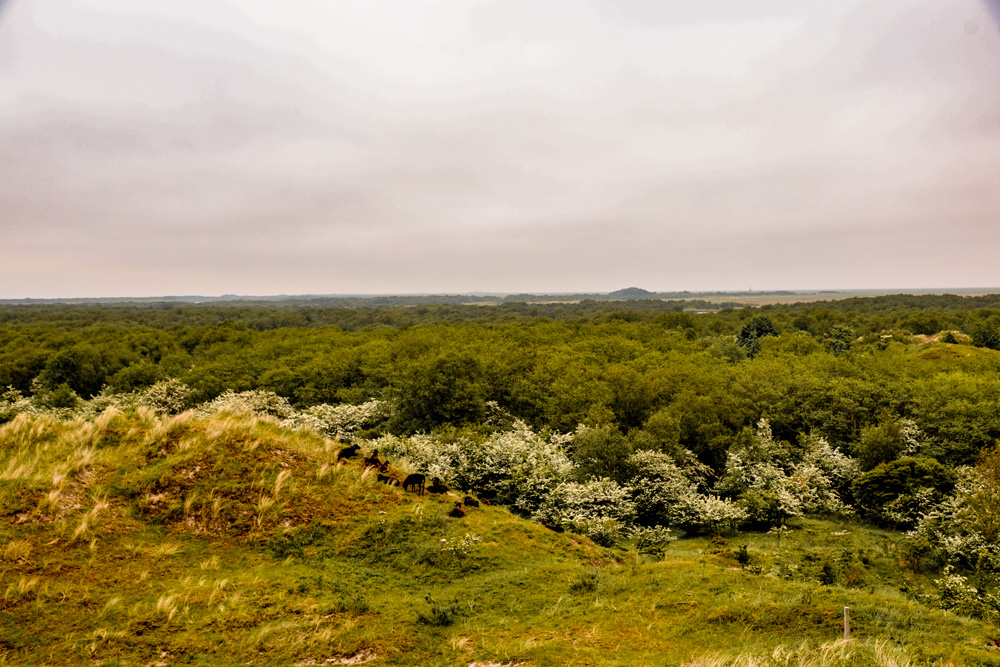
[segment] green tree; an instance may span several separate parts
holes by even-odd
[[[468,353],[450,352],[429,360],[418,363],[405,375],[393,391],[395,402],[395,413],[390,425],[392,431],[402,433],[428,432],[436,427],[447,424],[458,426],[482,421],[486,413],[486,396],[484,382],[484,371],[478,359]]]
[[[738,344],[747,350],[747,355],[751,358],[755,357],[760,351],[760,339],[769,336],[777,336],[777,331],[769,318],[763,315],[755,315],[743,325],[737,335],[737,340]]]
[[[60,351],[49,358],[39,377],[42,386],[48,389],[55,389],[64,383],[78,395],[89,398],[100,391],[105,381],[105,375],[100,354],[97,349],[90,345],[81,345]]]
[[[898,418],[891,414],[885,413],[878,424],[866,426],[861,429],[860,439],[851,445],[851,452],[858,461],[862,470],[867,471],[882,463],[887,463],[898,458],[908,451],[916,450],[919,444],[919,430],[911,420]]]
[[[919,457],[905,457],[887,463],[883,463],[859,477],[852,485],[852,492],[859,508],[865,516],[871,520],[905,529],[913,528],[920,516],[939,503],[953,488],[957,479],[956,473],[934,459]]]
[[[832,326],[825,337],[825,342],[828,348],[835,356],[839,356],[850,349],[852,343],[856,337],[855,331],[851,327],[841,324],[837,324]]]
[[[982,347],[995,350],[1000,350],[1000,330],[992,321],[984,321],[975,326],[972,330],[971,334],[973,344],[978,347]]]
[[[579,480],[583,481],[593,478],[610,478],[617,481],[624,481],[628,476],[627,459],[633,452],[633,443],[613,425],[604,424],[595,427],[581,426],[574,435],[571,457],[578,466],[576,472]]]

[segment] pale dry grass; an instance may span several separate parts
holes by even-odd
[[[840,640],[813,646],[807,641],[796,647],[778,646],[769,652],[747,652],[734,655],[712,654],[684,663],[683,667],[844,667],[858,665],[872,665],[878,667],[912,667],[913,661],[903,649],[891,645],[885,640]]]
[[[144,548],[147,554],[155,558],[163,558],[177,555],[183,551],[182,545],[178,543],[168,541],[164,541],[156,545]]]

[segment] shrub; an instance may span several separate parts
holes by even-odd
[[[609,546],[618,542],[622,535],[622,530],[633,523],[635,516],[635,505],[630,496],[630,490],[609,479],[593,479],[586,483],[566,482],[560,484],[548,494],[532,517],[556,528],[563,528],[586,535],[599,544]]]
[[[566,454],[565,446],[573,437],[557,434],[546,440],[518,419],[510,429],[484,437],[467,434],[445,442],[427,435],[416,435],[408,437],[385,436],[372,442],[386,458],[404,459],[416,469],[430,476],[437,476],[457,487],[511,506],[527,514],[534,512],[553,489],[571,476],[574,466]]]
[[[913,545],[924,549],[938,561],[975,575],[985,585],[995,585],[1000,577],[1000,484],[1000,449],[994,448],[981,455],[979,462],[975,467],[959,468],[953,495],[943,500],[921,516],[914,529],[906,535]]]
[[[294,411],[287,399],[271,391],[256,390],[237,393],[231,390],[227,390],[215,399],[198,407],[198,416],[202,417],[224,412],[236,414],[249,414],[257,416],[269,416],[285,419],[291,417]]]
[[[729,452],[724,473],[715,487],[718,492],[735,500],[737,505],[744,510],[749,521],[764,526],[780,525],[789,518],[809,514],[849,514],[852,510],[841,500],[841,492],[858,469],[855,462],[830,446],[824,439],[816,436],[802,438],[799,461],[793,454],[789,446],[774,439],[767,419],[761,418],[755,432],[744,431],[737,445]]]
[[[1000,601],[992,595],[978,590],[967,583],[967,578],[955,572],[951,566],[946,566],[940,578],[933,580],[938,589],[937,598],[935,602],[937,607],[966,616],[989,620],[996,619],[1000,613]]]
[[[188,386],[176,379],[169,379],[155,384],[138,394],[138,404],[152,408],[158,411],[173,414],[178,414],[192,407],[192,391]]]
[[[943,500],[955,485],[956,474],[934,459],[915,457],[906,457],[887,463],[880,464],[857,479],[852,486],[853,494],[863,514],[874,521],[903,528],[911,528],[915,526],[921,514],[928,512]]]
[[[728,501],[698,493],[696,486],[668,455],[658,452],[642,450],[629,457],[627,464],[631,477],[628,486],[636,511],[636,522],[642,526],[672,526],[691,533],[717,532],[727,527],[733,527],[747,515]]]
[[[634,542],[637,550],[640,554],[651,555],[659,557],[663,556],[665,550],[671,542],[676,541],[678,538],[672,535],[670,529],[659,526],[649,527],[638,526],[632,528],[628,534],[629,538]]]
[[[384,401],[372,400],[358,405],[347,404],[337,405],[322,404],[310,407],[304,411],[292,414],[282,422],[282,426],[290,428],[307,428],[325,437],[332,438],[350,435],[387,417],[388,406]]]

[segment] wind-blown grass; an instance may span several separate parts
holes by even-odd
[[[92,421],[61,421],[45,417],[19,416],[0,429],[0,664],[311,664],[372,657],[372,664],[675,665],[978,665],[997,664],[997,654],[984,648],[996,631],[986,624],[925,606],[912,592],[927,584],[922,575],[900,566],[899,534],[849,524],[801,519],[785,535],[745,534],[722,540],[684,537],[655,559],[628,549],[603,549],[584,537],[553,532],[496,507],[469,508],[461,520],[446,516],[456,498],[412,495],[380,483],[357,462],[338,465],[328,439],[249,416],[161,416],[145,411],[125,414],[109,412]],[[840,645],[842,609],[851,607],[854,642]],[[828,569],[831,582],[822,586],[820,576]],[[746,547],[745,569],[736,557]]]

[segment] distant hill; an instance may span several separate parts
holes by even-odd
[[[611,292],[608,296],[617,299],[631,299],[654,298],[655,294],[654,293],[638,287],[631,287]]]

